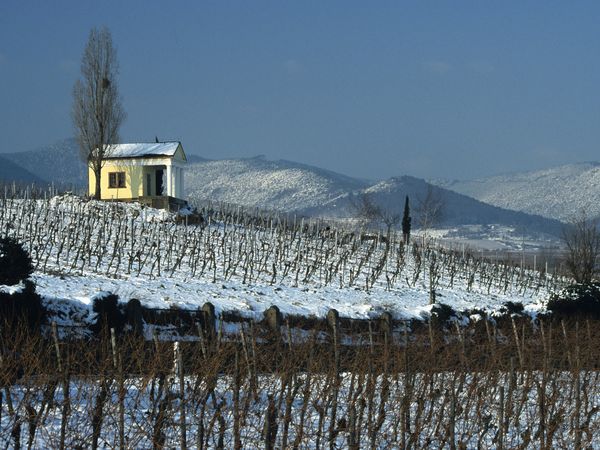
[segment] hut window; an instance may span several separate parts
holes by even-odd
[[[125,172],[110,172],[109,175],[109,188],[123,188],[126,186],[125,181]]]

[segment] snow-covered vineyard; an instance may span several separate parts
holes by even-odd
[[[474,350],[458,345],[436,347],[430,352],[413,346],[395,347],[378,338],[375,345],[361,349],[350,356],[338,352],[340,347],[313,345],[291,348],[276,342],[261,348],[251,339],[242,345],[198,343],[175,346],[169,343],[134,341],[120,339],[99,341],[98,348],[66,346],[39,348],[40,342],[12,341],[8,348],[19,348],[22,366],[19,380],[9,378],[19,367],[3,363],[0,444],[5,448],[222,448],[350,448],[597,448],[600,444],[600,372],[585,369],[597,357],[597,348],[587,344],[583,323],[580,336],[569,332],[569,345],[547,328],[540,338],[520,347],[519,358],[510,358],[491,341]],[[431,367],[446,363],[452,368],[437,371]],[[589,328],[593,342],[597,345],[597,329]],[[476,368],[468,365],[478,360]]]
[[[415,396],[423,394],[422,400],[412,399],[409,412],[401,412],[406,392],[403,377],[373,380],[372,396],[357,384],[362,381],[354,374],[343,374],[338,394],[340,402],[337,421],[333,426],[327,410],[332,399],[322,396],[331,380],[324,377],[298,376],[292,389],[301,391],[289,404],[279,393],[288,389],[277,377],[261,378],[256,398],[249,402],[244,392],[239,399],[233,399],[234,383],[230,378],[219,378],[213,396],[204,404],[200,401],[202,392],[187,400],[186,441],[188,448],[235,448],[236,434],[242,448],[265,448],[265,424],[275,416],[285,415],[287,421],[274,431],[273,448],[329,448],[330,443],[337,448],[450,448],[450,442],[457,442],[456,448],[596,448],[600,445],[597,414],[590,411],[600,405],[597,373],[582,374],[579,382],[593,386],[580,418],[584,431],[574,430],[574,404],[570,396],[574,381],[570,373],[554,375],[546,380],[546,395],[553,400],[547,431],[537,421],[540,401],[538,385],[542,383],[542,375],[538,373],[525,374],[522,385],[511,386],[505,373],[494,379],[485,373],[482,378],[477,374],[465,376],[451,374],[417,375],[410,381]],[[157,397],[156,387],[143,380],[128,380],[125,387],[125,448],[153,448],[156,414],[160,406],[161,397]],[[77,380],[70,385],[71,413],[67,426],[66,448],[88,448],[92,434],[91,407],[100,388],[84,380]],[[32,448],[59,448],[61,429],[61,412],[58,407],[47,411],[34,437]],[[119,411],[118,392],[115,386],[111,401],[104,410],[106,425],[100,437],[101,448],[119,448]],[[181,448],[180,402],[174,399],[172,415],[165,422],[160,438],[166,448]],[[0,445],[9,449],[14,442],[14,422],[6,412],[2,417]],[[40,409],[42,398],[22,397],[26,390],[22,390],[10,400],[26,417],[26,405]],[[236,427],[232,406],[234,401],[249,404]],[[27,428],[23,423],[21,439],[25,445],[29,438]],[[189,378],[184,381],[191,389],[198,388],[196,380]],[[63,399],[60,387],[55,400],[59,405]],[[574,447],[577,434],[584,447]],[[308,399],[302,394],[309,382]],[[453,397],[452,387],[460,389]],[[385,399],[380,395],[385,388]]]
[[[55,308],[64,301],[76,304],[79,317],[97,295],[107,291],[118,295],[122,302],[137,297],[146,307],[196,309],[209,300],[218,312],[235,311],[244,317],[261,318],[264,311],[272,305],[279,307],[283,314],[322,317],[333,307],[345,318],[375,318],[385,310],[397,319],[419,319],[428,317],[431,297],[458,310],[481,310],[493,313],[507,302],[523,303],[526,311],[534,314],[543,309],[549,295],[565,283],[560,277],[510,264],[486,262],[467,252],[444,250],[417,240],[409,246],[403,245],[401,236],[394,235],[389,239],[379,234],[366,234],[313,221],[269,215],[255,215],[224,207],[203,210],[204,225],[192,225],[165,212],[130,204],[94,202],[68,195],[45,200],[1,199],[0,226],[3,234],[17,238],[29,250],[35,265],[34,279],[39,293]],[[74,324],[86,318],[71,317]]]
[[[568,448],[600,447],[600,397],[597,366],[598,326],[597,320],[572,321],[555,316],[537,320],[551,296],[569,281],[554,274],[531,270],[516,264],[480,259],[469,252],[439,248],[422,236],[405,246],[401,236],[362,232],[327,223],[259,213],[251,214],[229,207],[204,207],[200,218],[188,211],[178,216],[138,205],[89,201],[68,195],[45,200],[1,199],[0,230],[24,244],[35,264],[33,280],[53,323],[44,334],[12,331],[9,323],[0,329],[3,344],[0,377],[0,445],[5,447],[54,448]],[[162,309],[200,313],[185,333],[168,337],[151,320],[129,329],[89,328],[101,317],[92,311],[94,300],[108,298],[115,293],[122,303],[138,298],[147,312]],[[283,315],[274,325],[262,318],[275,305]],[[434,312],[463,311],[460,320],[448,321]],[[208,322],[203,307],[210,301],[215,310]],[[367,319],[355,328],[353,319]],[[19,292],[19,285],[2,290]],[[72,332],[85,326],[89,333]],[[235,324],[226,317],[238,316]]]

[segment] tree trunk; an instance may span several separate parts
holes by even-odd
[[[94,199],[99,200],[101,199],[101,166],[99,166],[93,168],[95,179],[95,186]]]

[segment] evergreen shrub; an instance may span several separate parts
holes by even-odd
[[[126,323],[126,316],[121,305],[119,305],[119,298],[116,294],[108,293],[107,294],[98,296],[93,300],[93,311],[97,314],[95,323],[91,327],[92,332],[98,337],[103,332],[110,332],[110,328],[114,328],[116,334],[122,333]]]
[[[552,295],[547,305],[547,309],[556,315],[566,317],[578,315],[596,318],[600,318],[600,283],[596,282],[584,283],[570,285],[557,294]]]
[[[15,285],[28,278],[32,274],[34,269],[31,258],[28,253],[16,239],[9,237],[4,238],[0,238],[0,285]]]

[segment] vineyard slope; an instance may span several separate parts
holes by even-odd
[[[253,216],[237,209],[204,211],[204,225],[176,224],[174,215],[135,204],[119,204],[85,201],[72,195],[44,200],[3,200],[0,216],[0,224],[7,234],[20,240],[31,253],[36,269],[34,276],[39,291],[51,305],[69,305],[64,313],[65,321],[89,320],[89,308],[94,298],[106,291],[117,294],[123,302],[135,297],[148,307],[197,309],[207,302],[213,303],[218,312],[234,311],[246,317],[260,318],[270,305],[277,305],[284,314],[323,317],[330,308],[336,308],[344,317],[373,318],[388,310],[398,320],[428,317],[432,292],[436,301],[460,310],[478,309],[494,312],[507,302],[523,303],[533,315],[542,309],[551,292],[565,284],[563,279],[510,264],[486,262],[473,255],[443,249],[421,238],[409,246],[403,245],[401,236],[391,235],[389,239],[377,234],[367,234],[317,221],[293,222],[281,216]]]

